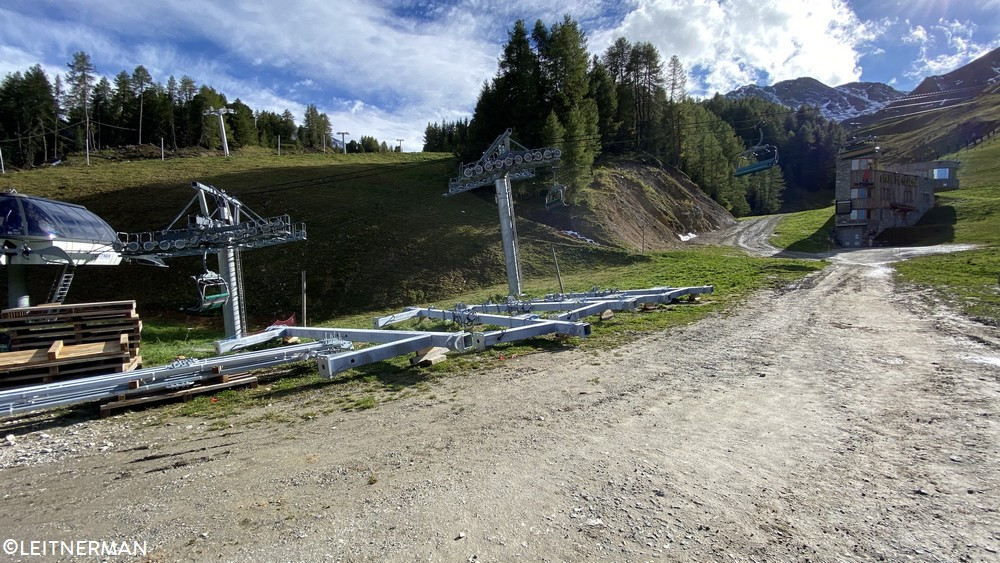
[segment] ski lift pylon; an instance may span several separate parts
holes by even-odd
[[[778,149],[773,145],[763,143],[764,134],[761,121],[755,126],[760,132],[758,143],[737,155],[737,166],[733,174],[734,178],[763,171],[772,167],[778,163]]]

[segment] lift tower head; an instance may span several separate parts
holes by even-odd
[[[510,295],[516,297],[521,294],[521,274],[517,246],[516,224],[513,209],[513,201],[509,181],[527,179],[535,176],[537,166],[553,166],[561,157],[561,149],[555,148],[527,149],[510,138],[512,130],[508,128],[490,146],[478,161],[459,165],[459,176],[449,181],[449,190],[443,195],[450,196],[491,184],[495,184],[499,212],[502,241]],[[511,144],[517,146],[512,151]]]

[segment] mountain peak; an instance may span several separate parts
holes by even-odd
[[[811,77],[800,77],[795,79],[782,81],[770,86],[746,85],[726,94],[725,98],[736,99],[754,96],[792,108],[797,108],[806,105],[817,107],[825,118],[836,121],[842,121],[877,111],[905,94],[885,84],[874,82],[854,82],[835,87],[830,87]]]

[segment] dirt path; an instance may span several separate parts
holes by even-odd
[[[843,254],[828,269],[780,292],[765,292],[736,310],[605,353],[570,351],[514,359],[499,369],[434,381],[431,391],[367,411],[340,413],[289,424],[267,422],[267,412],[306,414],[301,396],[286,397],[253,416],[264,421],[215,432],[197,422],[146,427],[143,412],[69,427],[17,433],[11,446],[0,445],[0,478],[6,484],[0,504],[0,540],[144,539],[154,559],[511,561],[516,560],[840,560],[844,559],[997,560],[1000,541],[1000,352],[996,330],[970,324],[893,287],[888,264],[899,253],[879,248]]]

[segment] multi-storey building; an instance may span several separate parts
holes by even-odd
[[[846,247],[872,246],[878,236],[887,228],[913,226],[935,203],[935,191],[958,189],[958,161],[936,161],[906,164],[880,164],[881,150],[872,138],[845,146],[838,155],[836,171],[836,201],[834,239],[840,245]]]

